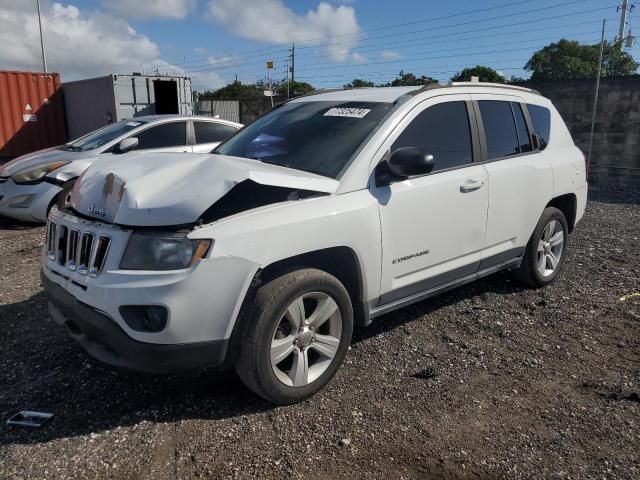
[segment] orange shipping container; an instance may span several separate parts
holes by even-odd
[[[0,71],[0,162],[12,158],[41,149],[66,143],[66,136],[64,108],[58,73],[17,72],[13,71]]]

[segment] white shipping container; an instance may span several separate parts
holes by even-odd
[[[124,119],[143,115],[160,114],[179,114],[192,115],[192,93],[191,78],[185,77],[134,75],[114,75],[63,83],[62,87],[65,105],[68,134],[70,139],[74,139],[103,126]]]

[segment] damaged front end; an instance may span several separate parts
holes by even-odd
[[[88,169],[76,183],[71,199],[71,207],[79,215],[126,227],[147,228],[164,228],[209,223],[246,211],[272,204],[334,193],[338,187],[338,181],[323,176],[243,158],[214,155],[198,155],[134,153],[122,156],[105,164],[97,162]]]

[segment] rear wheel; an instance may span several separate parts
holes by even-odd
[[[546,286],[553,281],[558,274],[564,262],[568,232],[568,226],[565,216],[558,208],[548,207],[544,211],[527,245],[521,266],[516,274],[521,281],[535,288]]]
[[[244,320],[248,322],[241,340],[240,352],[234,368],[247,386],[257,394],[276,404],[296,403],[312,395],[324,387],[331,379],[344,359],[350,343],[353,327],[353,311],[349,295],[343,285],[333,276],[323,271],[312,269],[303,269],[283,275],[267,283],[258,290],[252,309]]]

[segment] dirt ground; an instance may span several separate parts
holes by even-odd
[[[49,320],[37,270],[44,229],[0,220],[0,279],[0,479],[73,478],[152,479],[189,478],[412,478],[640,478],[640,403],[637,394],[640,384],[640,297],[621,297],[640,291],[640,191],[592,191],[585,218],[571,237],[564,271],[552,286],[541,290],[523,289],[506,274],[499,274],[376,320],[371,328],[357,332],[345,364],[326,390],[302,404],[276,409],[251,394],[232,373],[207,373],[191,377],[148,376],[114,370],[92,360]],[[23,408],[55,412],[54,420],[36,431],[7,427],[4,420]],[[629,398],[615,398],[623,390]]]

